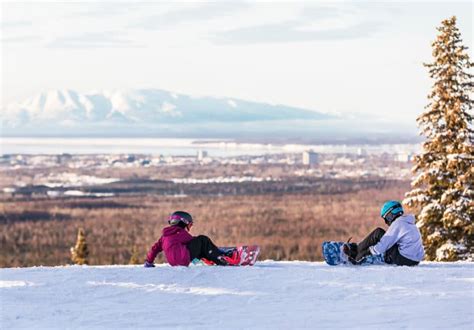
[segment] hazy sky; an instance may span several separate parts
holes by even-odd
[[[194,95],[225,96],[272,103],[279,103],[322,111],[377,114],[389,118],[412,120],[423,110],[431,83],[422,63],[431,61],[431,44],[437,33],[436,28],[443,19],[456,15],[465,45],[469,47],[472,61],[473,2],[434,1],[414,2],[351,2],[323,1],[263,3],[247,2],[184,3],[176,2],[107,2],[69,3],[3,2],[1,6],[2,103],[18,101],[48,89],[70,89],[86,92],[94,90],[132,88],[157,88]]]

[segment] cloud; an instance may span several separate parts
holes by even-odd
[[[19,45],[30,42],[39,41],[41,40],[41,37],[32,33],[28,33],[24,28],[31,28],[33,25],[32,21],[24,20],[14,20],[10,21],[4,21],[0,22],[0,28],[2,31],[2,37],[0,40],[1,45]],[[18,34],[18,30],[22,31],[24,32]]]
[[[352,5],[348,4],[336,4],[331,6],[327,5],[322,6],[318,5],[308,6],[304,6],[295,17],[286,19],[285,21],[249,26],[218,32],[212,35],[210,39],[217,44],[241,44],[274,43],[302,42],[324,40],[338,40],[364,38],[369,37],[378,31],[382,25],[383,18],[378,19],[368,18],[373,16],[374,10],[380,13],[375,17],[384,17],[385,15],[383,8],[377,7],[364,7],[356,4]]]
[[[11,29],[15,28],[28,27],[32,26],[32,22],[31,21],[21,20],[17,20],[15,21],[11,21],[1,22],[0,24],[0,28],[3,29]]]
[[[0,42],[2,44],[18,44],[30,42],[38,41],[42,40],[42,38],[38,36],[34,35],[27,35],[23,36],[11,37],[2,38]]]
[[[311,6],[306,6],[300,13],[300,18],[303,20],[322,20],[333,17],[338,17],[345,14],[354,14],[354,7],[331,7]]]
[[[70,13],[69,16],[74,18],[83,17],[109,17],[117,15],[125,14],[136,11],[142,8],[146,8],[146,6],[150,4],[145,2],[143,3],[117,2],[109,2],[91,3],[86,5],[87,9],[82,9],[83,6],[81,4],[81,9]]]
[[[174,10],[163,14],[151,16],[144,19],[139,23],[131,25],[135,27],[152,30],[162,29],[189,22],[210,20],[216,18],[220,18],[224,16],[234,15],[235,13],[250,7],[248,4],[241,2],[240,3],[234,2],[215,2],[202,4],[196,7],[187,7],[184,9]],[[180,6],[185,6],[185,4],[180,4]]]
[[[58,38],[48,44],[48,48],[113,48],[128,47],[126,48],[135,47],[144,47],[138,44],[131,40],[124,38],[122,33],[116,32],[101,32],[99,33],[93,32],[80,35],[72,36],[66,36]]]
[[[362,22],[350,25],[346,27],[315,30],[305,29],[305,25],[299,21],[286,21],[286,22],[248,27],[221,32],[214,35],[211,39],[218,44],[245,44],[268,43],[279,43],[300,42],[324,40],[336,40],[353,39],[369,37],[375,33],[379,29],[382,24],[376,21],[368,22]]]

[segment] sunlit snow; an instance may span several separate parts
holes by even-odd
[[[137,266],[79,266],[16,268],[0,269],[0,293],[1,297],[0,322],[2,329],[20,328],[51,329],[78,328],[129,328],[250,329],[348,328],[393,329],[405,328],[416,329],[472,329],[474,324],[474,264],[466,262],[450,263],[425,263],[413,268],[392,266],[334,267],[318,262],[285,262],[263,261],[252,267],[212,267],[206,266],[170,267],[165,264],[152,268]]]

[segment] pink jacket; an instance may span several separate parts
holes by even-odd
[[[190,262],[190,254],[186,244],[194,238],[194,237],[184,229],[177,226],[170,226],[163,229],[162,236],[151,248],[147,254],[146,260],[151,263],[153,263],[158,253],[163,251],[169,264],[173,266],[188,266]]]

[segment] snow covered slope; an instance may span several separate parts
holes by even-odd
[[[32,328],[158,328],[278,328],[282,329],[305,328],[424,328],[472,329],[474,325],[473,305],[474,301],[474,263],[426,263],[414,268],[385,266],[357,267],[331,267],[322,263],[265,261],[253,267],[234,268],[197,266],[172,268],[167,265],[146,269],[139,266],[69,267],[0,269],[1,318],[0,327],[6,329],[25,327]]]

